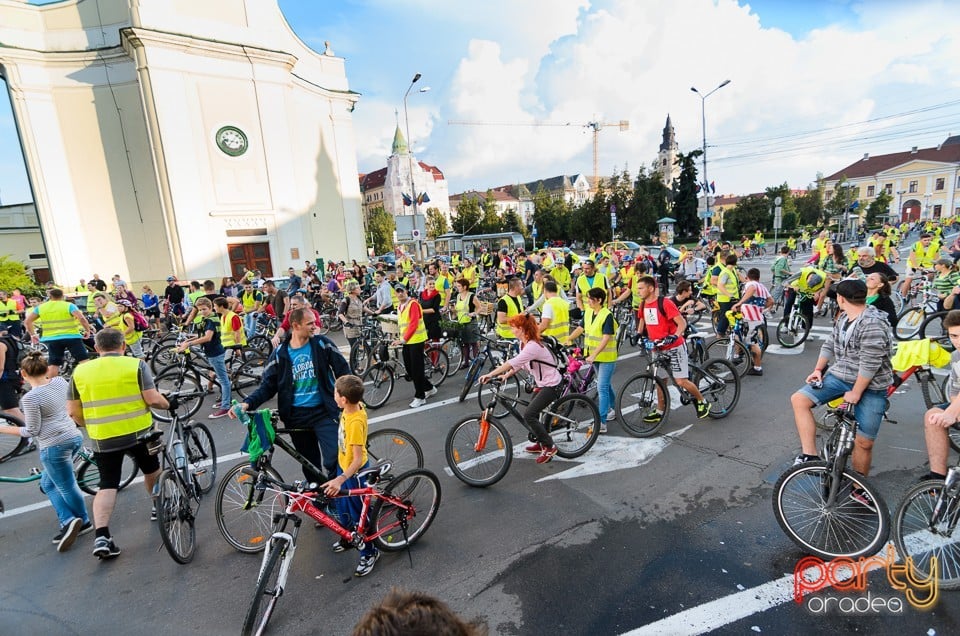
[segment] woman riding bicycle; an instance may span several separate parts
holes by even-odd
[[[562,376],[557,366],[557,361],[551,352],[541,341],[536,320],[530,315],[521,313],[509,318],[508,324],[514,336],[521,344],[521,350],[518,355],[502,364],[487,374],[480,376],[479,381],[484,384],[497,377],[509,377],[524,369],[530,372],[538,388],[533,398],[523,413],[524,423],[533,435],[535,443],[525,448],[528,453],[539,453],[536,463],[548,463],[558,451],[551,437],[540,420],[540,413],[560,396]]]

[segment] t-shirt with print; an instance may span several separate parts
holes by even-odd
[[[955,350],[951,355],[949,380],[947,390],[949,400],[952,401],[960,392],[960,350]]]
[[[342,471],[346,470],[353,461],[353,451],[352,446],[359,446],[363,447],[362,466],[366,465],[368,459],[366,446],[368,425],[366,410],[361,406],[360,410],[354,413],[341,413],[338,431],[338,464]]]
[[[299,348],[288,347],[288,352],[292,365],[292,376],[294,391],[293,406],[299,408],[317,406],[321,404],[321,396],[319,390],[319,383],[315,373],[310,342]]]
[[[642,306],[640,318],[644,321],[647,336],[652,340],[660,340],[672,335],[678,335],[675,319],[680,314],[675,304],[668,298],[662,299],[663,313],[658,308],[659,300],[646,301]],[[663,348],[669,349],[683,344],[683,339],[679,338],[674,344]]]

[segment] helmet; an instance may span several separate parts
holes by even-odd
[[[811,288],[818,286],[823,283],[823,278],[819,274],[815,272],[810,272],[807,277],[807,286]]]
[[[118,305],[123,306],[129,308],[133,308],[134,306],[132,302],[130,300],[126,299],[121,299],[116,301]]]
[[[168,276],[166,280],[168,282],[174,282],[176,279],[172,276]]]
[[[627,262],[631,262],[634,258],[629,254],[627,254],[622,257],[621,261],[625,263]]]

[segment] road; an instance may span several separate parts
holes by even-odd
[[[908,607],[900,613],[850,617],[834,609],[826,616],[793,601],[791,573],[803,554],[781,533],[770,508],[772,485],[799,449],[787,398],[811,368],[827,324],[819,317],[809,344],[797,355],[767,355],[763,378],[745,377],[738,409],[728,419],[697,421],[690,406],[672,415],[662,437],[642,441],[626,435],[615,422],[594,450],[580,460],[538,464],[519,456],[503,481],[487,489],[469,488],[445,473],[442,446],[449,424],[477,410],[475,399],[456,403],[461,375],[448,380],[426,409],[409,410],[413,386],[401,382],[386,407],[371,414],[371,429],[393,425],[410,431],[423,445],[427,466],[439,475],[444,495],[437,521],[410,553],[386,554],[369,577],[354,579],[356,553],[331,554],[332,534],[305,523],[286,592],[271,623],[274,634],[348,634],[358,618],[393,586],[422,590],[443,599],[464,616],[485,618],[492,634],[756,633],[795,634],[829,631],[949,634],[960,630],[960,603],[952,592],[944,592],[934,609],[923,613]],[[120,494],[112,528],[123,555],[108,563],[91,557],[92,536],[84,536],[69,553],[57,554],[50,542],[57,521],[34,485],[2,485],[8,512],[0,521],[5,576],[0,598],[0,634],[79,634],[97,632],[138,635],[237,634],[254,587],[260,557],[234,553],[215,529],[212,496],[204,500],[198,521],[197,558],[187,566],[176,565],[161,547],[157,530],[149,520],[149,499],[138,484]],[[891,424],[884,424],[874,455],[874,480],[894,510],[906,488],[926,471],[921,419],[924,407],[918,387],[909,384],[892,399]],[[224,470],[234,464],[243,435],[234,421],[211,421]],[[868,576],[868,591],[874,596],[903,598],[879,571]],[[23,474],[39,461],[34,453],[2,464],[2,474]],[[640,367],[636,356],[619,362],[615,387]],[[291,478],[299,472],[281,460],[281,473]],[[826,590],[815,597],[867,594]],[[510,423],[515,443],[523,442],[519,424]]]

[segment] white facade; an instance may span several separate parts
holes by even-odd
[[[404,206],[402,194],[413,197],[425,192],[430,200],[417,206],[417,212],[423,216],[427,208],[437,208],[450,221],[449,194],[447,182],[440,169],[426,167],[418,161],[409,149],[398,127],[396,133],[392,153],[387,161],[387,172],[382,195],[382,204],[385,210],[396,216],[414,215],[414,206]],[[413,193],[411,195],[411,174],[412,172]]]
[[[312,51],[291,32],[274,0],[71,0],[44,6],[31,6],[21,0],[0,2],[0,68],[9,88],[53,276],[58,282],[88,278],[92,272],[118,273],[129,282],[157,282],[172,273],[182,279],[219,278],[242,263],[277,273],[315,258],[360,259],[365,254],[351,112],[359,96],[349,90],[343,59]]]

